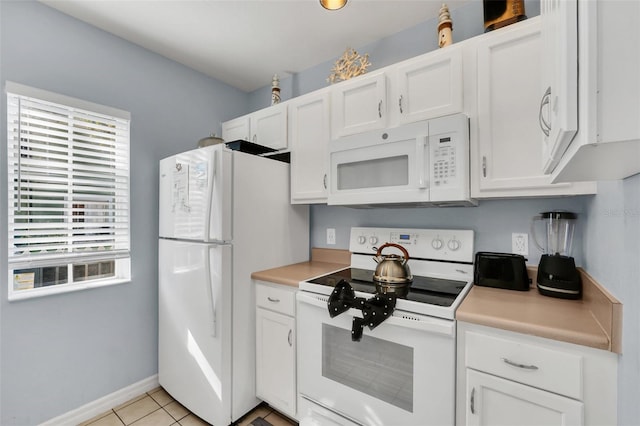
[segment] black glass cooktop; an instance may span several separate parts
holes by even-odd
[[[461,292],[467,283],[463,281],[450,280],[419,276],[414,276],[409,292],[404,298],[408,300],[418,302],[447,307],[451,306],[460,292]],[[333,287],[342,279],[346,280],[355,291],[373,294],[377,292],[373,280],[374,271],[355,268],[349,268],[344,270],[340,271],[310,280],[307,282]]]

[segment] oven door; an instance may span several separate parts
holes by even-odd
[[[455,376],[455,325],[453,321],[412,314],[391,317],[372,331],[366,327],[361,342],[351,342],[351,329],[353,316],[361,316],[359,310],[352,309],[334,318],[330,318],[327,308],[328,297],[311,293],[298,292],[298,372],[300,397],[316,404],[354,422],[366,425],[425,426],[434,425],[450,425],[454,424]]]

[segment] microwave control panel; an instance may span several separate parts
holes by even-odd
[[[458,186],[462,175],[465,157],[465,152],[468,160],[469,139],[468,134],[468,119],[464,116],[458,115],[429,120],[429,146],[431,162],[431,177],[432,187],[437,188],[441,186]]]
[[[469,130],[468,117],[458,114],[429,121],[429,147],[431,191],[431,201],[468,198],[469,188]]]

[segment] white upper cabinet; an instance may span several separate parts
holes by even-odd
[[[284,149],[288,147],[287,138],[287,108],[286,104],[282,103],[258,111],[250,115],[251,142],[278,150]]]
[[[229,121],[222,123],[222,138],[227,142],[242,140],[251,142],[277,150],[282,150],[288,148],[287,129],[287,108],[286,103],[281,103]]]
[[[539,111],[538,115],[543,144],[542,166],[545,173],[553,169],[558,162],[559,158],[573,138],[577,130],[578,123],[577,114],[577,71],[578,67],[577,48],[577,0],[541,0],[542,30],[542,50],[544,59],[541,63],[542,71]]]
[[[250,119],[248,115],[230,120],[222,123],[222,137],[225,142],[229,142],[239,140],[249,141],[251,137],[250,128]]]
[[[478,198],[566,195],[596,193],[596,183],[552,184],[551,177],[543,173],[541,165],[539,114],[541,75],[542,44],[539,18],[533,18],[478,37],[466,46],[469,50],[465,58],[471,63],[477,62],[477,73],[467,73],[478,80],[469,84],[476,88],[477,110],[471,114],[471,197]]]
[[[400,63],[392,68],[391,95],[388,108],[390,112],[392,122],[402,124],[439,117],[456,113],[463,112],[463,73],[462,46],[453,45]]]
[[[318,91],[289,101],[289,137],[291,149],[291,204],[327,203],[328,187],[328,147],[330,140],[330,113],[329,104],[330,100],[328,91]]]
[[[640,31],[640,1],[634,1],[542,0],[541,5],[544,37],[554,43],[557,53],[544,59],[544,65],[553,75],[552,80],[563,80],[564,67],[572,66],[578,70],[577,77],[567,77],[568,89],[577,84],[577,101],[569,99],[566,103],[560,96],[556,106],[554,97],[549,101],[553,115],[566,107],[568,115],[577,114],[578,119],[577,132],[572,140],[559,139],[560,143],[553,139],[545,140],[543,147],[545,171],[552,174],[553,182],[573,182],[583,180],[621,179],[640,172],[640,127],[637,122],[640,115]],[[562,26],[577,22],[577,31],[568,32]],[[550,129],[554,129],[553,116]],[[566,44],[558,41],[567,38]]]
[[[331,119],[332,139],[367,131],[386,128],[387,123],[387,113],[386,109],[387,101],[387,76],[385,72],[380,71],[364,75],[335,85],[331,87]]]
[[[332,129],[332,139],[373,130],[394,127],[399,125],[463,112],[463,60],[462,47],[454,45],[422,55],[336,85],[331,87]]]

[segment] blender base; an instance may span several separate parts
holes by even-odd
[[[551,297],[567,299],[578,299],[582,298],[582,284],[580,275],[575,266],[575,262],[572,257],[557,255],[543,255],[540,260],[537,276],[537,287],[540,294]]]

